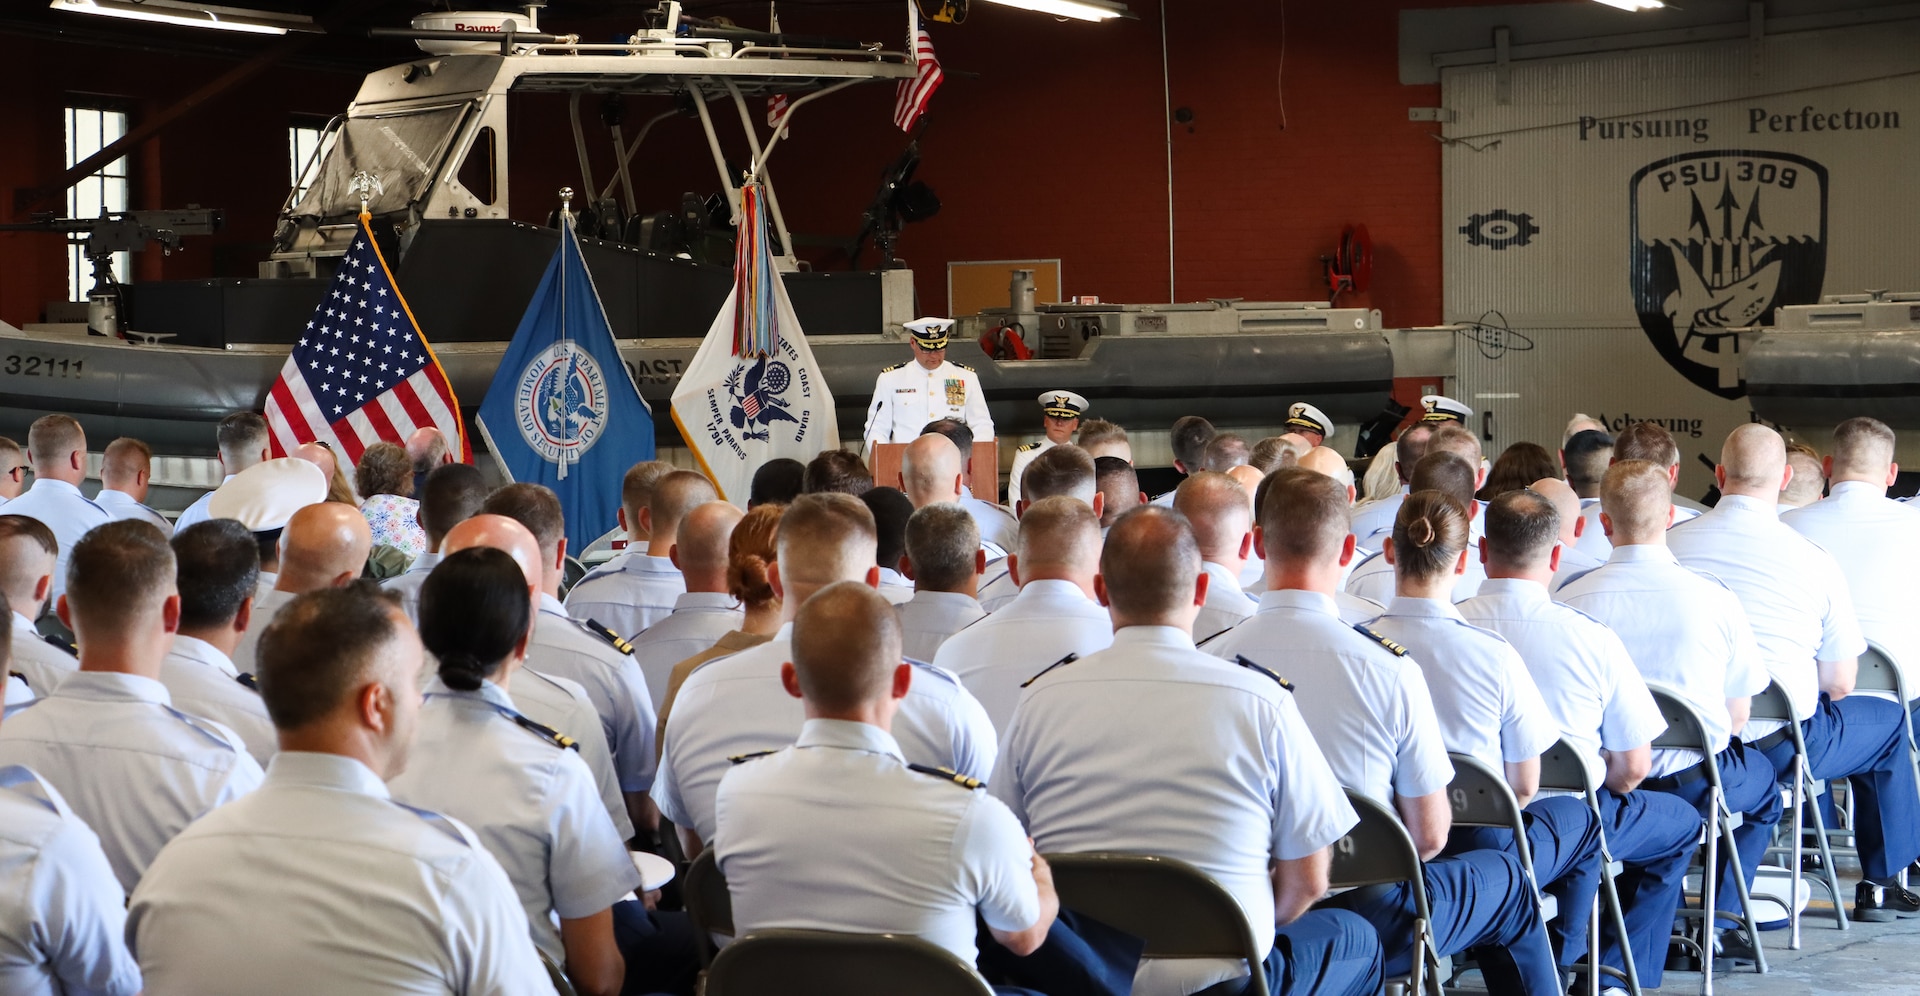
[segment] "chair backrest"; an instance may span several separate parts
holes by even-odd
[[[1667,724],[1667,728],[1652,741],[1652,747],[1692,750],[1704,754],[1709,753],[1710,741],[1704,721],[1688,702],[1672,689],[1650,682],[1648,686],[1656,704]]]
[[[1395,811],[1380,801],[1349,789],[1345,793],[1360,821],[1333,846],[1329,885],[1334,888],[1348,888],[1408,881],[1413,883],[1418,915],[1423,918],[1429,917],[1424,886],[1423,868],[1416,845]]]
[[[1750,719],[1789,722],[1795,722],[1789,697],[1784,689],[1777,681],[1772,681],[1765,690],[1751,698]]]
[[[713,850],[709,847],[691,862],[683,883],[683,896],[687,912],[695,926],[708,933],[732,934],[734,930],[730,895],[726,881],[717,866]]]
[[[1867,650],[1859,656],[1855,691],[1883,691],[1893,693],[1902,701],[1907,701],[1907,694],[1902,677],[1890,654],[1882,647],[1870,641]]]
[[[991,996],[992,990],[972,968],[949,951],[914,936],[889,934],[869,935],[805,930],[769,929],[743,936],[720,952],[709,971],[705,989],[706,996],[763,996],[772,992],[788,996],[895,996],[904,992],[921,996]]]
[[[1455,775],[1447,790],[1455,826],[1504,828],[1513,832],[1516,851],[1524,868],[1532,868],[1530,849],[1520,806],[1503,774],[1470,755],[1449,752]]]
[[[1258,958],[1259,949],[1246,916],[1234,897],[1211,876],[1188,863],[1165,857],[1102,852],[1046,855],[1062,906],[1141,939],[1145,944],[1143,958]]]
[[[1589,794],[1597,790],[1592,778],[1592,771],[1581,753],[1563,738],[1540,755],[1540,788],[1545,789],[1563,790]]]
[[[543,966],[547,971],[550,981],[554,988],[556,996],[577,996],[577,992],[560,967],[544,952],[540,952],[539,956]]]

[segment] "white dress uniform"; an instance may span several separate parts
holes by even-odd
[[[910,770],[897,741],[886,731],[866,723],[810,718],[793,746],[734,766],[723,776],[716,795],[713,849],[733,899],[734,923],[739,934],[773,928],[909,934],[940,946],[971,966],[976,961],[976,913],[992,928],[1012,933],[1033,926],[1041,912],[1026,832],[1002,802],[981,791],[969,791],[952,778]]]
[[[1883,488],[1863,482],[1843,481],[1833,484],[1829,497],[1783,515],[1780,521],[1819,545],[1835,558],[1846,580],[1863,636],[1892,654],[1912,695],[1920,688],[1920,618],[1914,611],[1920,604],[1920,584],[1914,572],[1920,565],[1920,509],[1885,497]],[[1862,691],[1858,694],[1891,696],[1887,693]]]
[[[553,992],[531,939],[529,923],[502,868],[473,832],[454,818],[396,804],[376,774],[356,760],[333,754],[286,752],[274,757],[263,789],[196,822],[170,844],[131,898],[127,936],[151,992],[228,996],[300,991],[342,996],[386,994],[492,996]]]
[[[672,612],[677,598],[686,591],[683,575],[668,557],[652,557],[642,548],[620,554],[589,573],[568,592],[566,611],[577,619],[595,621],[629,640]]]
[[[113,520],[134,519],[149,522],[170,537],[174,532],[174,525],[161,514],[125,492],[104,488],[94,496],[94,503],[106,510]]]
[[[1079,586],[1069,581],[1040,579],[1028,582],[1005,607],[945,641],[934,658],[935,665],[956,674],[985,709],[995,729],[1005,734],[1026,682],[1068,655],[1086,656],[1108,647],[1113,641],[1112,620],[1106,609],[1086,596]]]
[[[1294,686],[1294,701],[1341,784],[1377,800],[1420,797],[1445,789],[1454,776],[1424,672],[1413,659],[1364,634],[1341,615],[1333,597],[1300,589],[1265,592],[1256,615],[1204,649],[1230,662],[1241,657],[1286,677]]]
[[[1626,751],[1646,744],[1665,730],[1666,723],[1621,639],[1602,623],[1549,597],[1546,587],[1531,580],[1502,578],[1485,581],[1478,596],[1455,606],[1466,621],[1503,637],[1520,656],[1564,739],[1577,751],[1596,787],[1604,782],[1605,770],[1600,751]]]
[[[1592,500],[1591,504],[1586,504],[1581,515],[1586,524],[1576,542],[1576,550],[1588,558],[1603,562],[1608,558],[1613,547],[1599,518],[1603,510],[1599,500]],[[1700,512],[1677,503],[1673,505],[1673,517],[1672,526],[1677,526],[1698,516]]]
[[[1044,436],[1036,442],[1023,445],[1018,448],[1012,462],[1007,489],[1007,500],[1009,505],[1016,505],[1021,496],[1020,484],[1022,476],[1026,468],[1037,456],[1056,445],[1051,439]]]
[[[909,659],[932,662],[941,646],[955,634],[985,618],[986,614],[974,597],[964,593],[925,590],[916,592],[911,600],[894,606],[902,631],[902,654]]]
[[[540,672],[579,683],[598,712],[622,792],[646,792],[655,778],[655,735],[657,719],[645,678],[631,655],[631,646],[615,636],[593,632],[587,625],[569,615],[560,600],[542,592],[540,608],[525,665]]]
[[[182,530],[210,518],[208,507],[217,488],[203,494],[186,508],[175,520],[175,530]],[[221,487],[233,480],[238,475],[228,474],[223,477]]]
[[[1195,649],[1187,632],[1171,627],[1132,626],[1115,633],[1111,648],[1050,670],[1028,689],[1015,713],[990,788],[1024,822],[1040,853],[1115,851],[1165,856],[1188,862],[1217,880],[1240,904],[1264,959],[1274,939],[1275,908],[1270,862],[1304,858],[1337,841],[1359,821],[1289,692],[1271,673],[1224,664]],[[1246,972],[1243,962],[1143,961],[1134,992],[1188,992]]]
[[[1003,557],[1017,548],[1018,536],[1018,520],[1004,507],[972,496],[968,488],[958,503],[974,520],[982,541],[983,549],[989,549],[989,558]]]
[[[710,648],[725,634],[741,627],[745,615],[736,600],[726,593],[682,592],[675,600],[670,614],[656,622],[631,640],[633,656],[643,675],[657,716],[665,697],[673,665]]]
[[[4,699],[0,699],[0,715],[10,715],[15,709],[35,700],[36,696],[23,677],[16,673],[9,672],[5,677]]]
[[[37,478],[28,490],[8,503],[4,514],[31,517],[43,523],[55,536],[58,546],[57,563],[53,574],[51,598],[56,598],[65,592],[67,565],[73,546],[90,530],[112,520],[113,516],[101,506],[86,498],[79,488],[66,482],[49,478]]]
[[[1607,564],[1560,589],[1557,599],[1608,626],[1621,640],[1644,681],[1670,689],[1703,717],[1716,755],[1727,746],[1731,732],[1727,701],[1764,692],[1770,680],[1739,598],[1721,584],[1681,565],[1665,545],[1629,545],[1615,548]],[[1666,776],[1700,763],[1701,757],[1695,752],[1661,748],[1655,750],[1650,776]]]
[[[516,708],[529,718],[574,740],[577,751],[593,776],[597,791],[623,841],[634,837],[634,830],[600,718],[584,688],[578,682],[539,672],[523,665],[513,681]]]
[[[1345,591],[1383,605],[1389,604],[1395,598],[1396,582],[1393,565],[1387,563],[1383,553],[1377,553],[1356,566],[1349,576]],[[1476,545],[1469,549],[1466,570],[1455,579],[1452,595],[1454,602],[1463,601],[1477,594],[1481,585],[1486,579],[1485,566],[1480,562],[1476,536],[1472,539]]]
[[[876,591],[892,605],[897,607],[911,600],[914,594],[914,582],[894,568],[882,566],[880,570],[880,583]]]
[[[66,676],[78,672],[79,661],[70,653],[49,643],[41,636],[31,620],[17,611],[12,614],[11,657],[10,669],[21,674],[35,694],[42,697],[52,692]]]
[[[173,708],[165,686],[151,679],[121,673],[79,672],[66,678],[58,689],[11,716],[0,729],[0,764],[25,764],[58,789],[100,840],[121,886],[131,890],[164,845],[190,823],[214,809],[256,789],[263,772],[229,729]]]
[[[261,585],[256,587],[249,626],[230,656],[234,666],[241,673],[252,674],[258,671],[257,655],[260,638],[282,608],[299,596],[294,593],[279,590],[266,585],[266,577],[263,573]]]
[[[791,623],[786,623],[768,643],[703,664],[685,679],[670,713],[653,798],[664,817],[710,841],[715,829],[713,805],[716,788],[736,757],[792,745],[804,723],[802,701],[787,694],[779,679],[781,663],[792,660]],[[894,734],[907,760],[984,779],[992,769],[997,749],[993,728],[981,706],[953,674],[927,664],[914,663],[912,684],[894,719]]]
[[[1203,562],[1203,569],[1210,580],[1204,603],[1197,614],[1191,630],[1197,643],[1202,643],[1230,629],[1254,613],[1258,605],[1258,599],[1244,593],[1239,586],[1238,576],[1220,565],[1212,562]]]
[[[1865,650],[1846,579],[1832,556],[1780,521],[1773,503],[1741,495],[1724,495],[1714,509],[1668,532],[1668,545],[1681,564],[1717,577],[1741,599],[1767,671],[1786,690],[1796,720],[1805,721],[1814,713],[1820,694],[1816,661],[1850,659]],[[1753,741],[1780,729],[1780,722],[1752,721],[1741,735]]]
[[[0,991],[13,996],[59,996],[64,993],[133,996],[143,989],[139,968],[125,947],[125,894],[102,853],[98,839],[53,786],[23,766],[0,767]]]
[[[1549,590],[1555,592],[1605,563],[1604,559],[1592,557],[1575,546],[1562,545],[1560,563],[1549,584]]]
[[[988,564],[978,590],[977,599],[985,611],[992,614],[1003,608],[1017,596],[1022,587],[1013,580],[1006,557]]]
[[[1368,624],[1371,630],[1406,647],[1426,671],[1447,749],[1474,757],[1499,772],[1505,763],[1533,760],[1559,740],[1561,733],[1519,654],[1496,634],[1469,624],[1451,604],[1423,598],[1394,597],[1385,614]]]
[[[507,691],[487,680],[474,692],[453,690],[436,677],[429,680],[407,768],[387,786],[397,802],[446,814],[466,824],[504,868],[531,925],[536,946],[557,965],[565,965],[566,952],[553,917],[576,919],[599,913],[641,885],[641,878],[612,822],[606,818],[588,768],[559,731],[526,726]]]
[[[995,429],[978,376],[971,368],[945,359],[931,371],[914,361],[888,366],[878,375],[863,434],[866,443],[911,443],[928,423],[945,418],[955,418],[967,424],[977,442],[995,438]]]
[[[417,556],[407,570],[397,576],[381,581],[382,590],[397,592],[402,602],[402,608],[409,619],[417,626],[419,622],[419,608],[420,594],[426,580],[432,570],[445,557],[440,553],[429,551]]]
[[[172,647],[162,662],[159,679],[166,687],[173,707],[192,715],[213,720],[238,735],[246,751],[264,766],[278,749],[277,733],[260,696],[251,683],[251,676],[244,682],[228,657],[217,648],[197,638],[176,634]]]

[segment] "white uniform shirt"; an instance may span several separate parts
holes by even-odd
[[[40,634],[31,620],[16,611],[12,616],[12,630],[11,639],[12,655],[9,669],[20,673],[37,696],[44,696],[52,692],[65,677],[78,671],[78,661],[72,654],[47,642]]]
[[[896,607],[910,601],[914,594],[914,582],[894,568],[882,566],[880,570],[880,581],[877,591],[883,598]]]
[[[440,553],[429,551],[417,556],[407,570],[396,576],[380,582],[382,589],[399,593],[403,610],[411,621],[417,626],[419,622],[419,604],[422,587],[433,569],[445,557]]]
[[[239,674],[228,657],[215,647],[197,638],[176,634],[172,647],[162,663],[159,679],[166,687],[173,706],[187,713],[217,722],[237,734],[247,752],[264,766],[278,749],[277,734],[259,693],[239,680]]]
[[[1241,656],[1286,678],[1294,687],[1294,701],[1341,785],[1390,805],[1395,797],[1416,798],[1446,789],[1454,775],[1424,671],[1410,656],[1392,651],[1339,615],[1335,601],[1325,594],[1296,589],[1265,592],[1256,615],[1205,649],[1230,662]]]
[[[1920,694],[1920,598],[1920,581],[1914,572],[1920,567],[1920,509],[1885,497],[1883,488],[1863,482],[1844,481],[1833,484],[1829,497],[1783,515],[1780,521],[1819,545],[1836,559],[1845,578],[1863,636],[1887,651],[1900,668],[1910,694]],[[1862,692],[1866,694],[1891,697],[1888,692]]]
[[[1560,731],[1519,654],[1496,634],[1467,623],[1453,605],[1428,599],[1397,597],[1389,604],[1386,614],[1368,624],[1373,631],[1406,647],[1426,672],[1447,750],[1469,755],[1500,772],[1504,763],[1533,760],[1560,739]]]
[[[453,818],[396,804],[379,778],[360,762],[339,755],[290,752],[275,756],[263,789],[200,820],[171,843],[131,899],[127,935],[152,993],[240,996],[273,992],[327,993],[331,996],[487,996],[553,992],[530,936],[528,921],[502,869],[471,830]]]
[[[1383,554],[1377,553],[1356,566],[1350,574],[1346,587],[1347,592],[1383,605],[1389,604],[1395,596],[1396,580],[1393,566],[1387,562]],[[1475,596],[1486,579],[1485,566],[1480,562],[1478,550],[1474,547],[1469,549],[1466,570],[1456,577],[1452,593],[1452,601],[1459,602]]]
[[[1559,567],[1554,574],[1549,585],[1549,590],[1554,593],[1578,578],[1602,565],[1605,561],[1587,554],[1575,546],[1568,546],[1563,544],[1560,548],[1561,554]]]
[[[587,574],[568,594],[565,610],[576,619],[596,621],[629,640],[672,612],[678,596],[686,591],[683,575],[669,558],[649,556],[640,548],[617,556]]]
[[[994,613],[1003,608],[1017,596],[1022,587],[1013,580],[1006,557],[997,561],[988,563],[976,596],[985,612]]]
[[[1690,705],[1703,718],[1714,754],[1726,747],[1731,731],[1727,700],[1747,697],[1765,690],[1770,680],[1739,598],[1720,583],[1682,566],[1664,545],[1630,545],[1614,548],[1607,564],[1562,588],[1555,597],[1609,627],[1620,638],[1645,681],[1665,688]],[[1651,775],[1667,776],[1701,762],[1697,753],[1672,749],[1655,749]]]
[[[566,678],[581,684],[599,715],[623,792],[645,792],[652,786],[655,773],[655,742],[657,718],[646,682],[635,660],[570,616],[559,600],[543,592],[526,665],[545,674]]]
[[[1111,616],[1071,581],[1038,579],[1025,584],[1005,607],[946,641],[935,656],[933,664],[956,674],[985,709],[995,728],[1004,735],[1021,695],[1023,684],[1069,654],[1086,656],[1110,646],[1113,636]]]
[[[739,934],[772,928],[911,934],[946,949],[971,966],[976,958],[976,910],[990,927],[1011,933],[1031,927],[1041,914],[1025,830],[1003,804],[982,791],[964,789],[950,779],[909,770],[898,743],[884,730],[864,723],[811,718],[792,747],[733,766],[722,778],[715,801],[717,827],[712,845],[733,899],[734,923]]]
[[[1468,622],[1500,635],[1520,654],[1562,736],[1583,759],[1593,785],[1602,785],[1606,770],[1599,751],[1620,752],[1646,745],[1666,729],[1665,721],[1623,642],[1609,628],[1583,613],[1552,600],[1544,586],[1531,580],[1503,579],[1485,581],[1478,596],[1455,607]]]
[[[0,701],[0,710],[4,710],[4,714],[10,714],[16,708],[35,700],[37,697],[21,676],[15,673],[8,673],[5,677],[4,699]]]
[[[257,788],[263,772],[230,730],[173,708],[165,686],[151,679],[121,673],[79,672],[66,678],[58,689],[9,717],[0,729],[0,764],[25,764],[54,786],[97,835],[122,887],[132,889],[163,846],[190,823],[214,809]]]
[[[576,752],[518,724],[513,699],[491,681],[472,692],[452,690],[436,677],[429,682],[407,768],[388,783],[394,800],[445,814],[468,825],[506,872],[531,925],[536,946],[556,964],[566,963],[566,952],[552,916],[573,920],[599,913],[642,884],[640,876],[612,822],[605,816],[589,770]]]
[[[269,587],[263,588],[257,587],[248,628],[230,656],[236,671],[251,674],[258,671],[257,655],[260,639],[280,610],[296,598],[299,594],[279,590]]]
[[[862,438],[870,444],[877,442],[908,443],[919,437],[927,423],[946,418],[958,419],[968,426],[977,442],[995,438],[994,426],[977,373],[969,368],[944,359],[931,371],[912,361],[888,367],[878,375]]]
[[[134,995],[143,988],[139,968],[125,948],[125,893],[108,864],[96,836],[72,810],[56,789],[25,767],[0,767],[0,991],[12,996],[60,996],[64,994]]]
[[[1026,468],[1037,456],[1056,445],[1050,438],[1044,436],[1036,442],[1020,446],[1017,450],[1010,469],[1007,490],[1007,503],[1014,506],[1021,498],[1021,478]]]
[[[1865,649],[1844,574],[1832,556],[1779,520],[1774,503],[1739,495],[1725,495],[1714,509],[1668,531],[1668,545],[1681,564],[1718,578],[1740,598],[1769,674],[1785,688],[1797,721],[1811,717],[1820,696],[1817,662],[1854,658]],[[1779,722],[1750,722],[1741,735],[1755,740],[1780,728]]]
[[[1238,575],[1213,562],[1203,562],[1203,569],[1210,580],[1204,603],[1197,614],[1191,629],[1197,642],[1203,642],[1230,629],[1252,615],[1258,604],[1258,599],[1244,593],[1239,586]]]
[[[1018,538],[1018,519],[1004,507],[972,496],[969,488],[962,496],[958,503],[974,520],[984,547],[989,544],[1001,551],[998,557],[1016,549]],[[996,555],[990,554],[990,560]]]
[[[580,757],[592,773],[597,791],[622,840],[632,838],[634,831],[604,730],[597,712],[581,684],[568,679],[542,673],[523,665],[513,681],[515,707],[527,717],[574,739]]]
[[[1353,507],[1351,518],[1350,531],[1362,545],[1376,550],[1385,543],[1390,535],[1399,510],[1409,492],[1407,484],[1400,485],[1400,491],[1377,500],[1364,502]]]
[[[801,701],[789,695],[779,680],[781,663],[792,660],[791,623],[786,623],[770,642],[704,664],[686,677],[670,713],[653,798],[664,817],[710,841],[715,828],[713,797],[734,756],[785,748],[794,742],[805,722]],[[993,728],[981,706],[952,673],[916,661],[910,688],[893,721],[894,735],[909,762],[944,768],[985,780],[998,752]]]
[[[712,647],[722,636],[741,627],[745,615],[736,601],[726,593],[682,592],[675,599],[671,613],[632,638],[633,658],[643,674],[656,716],[662,706],[674,665]]]
[[[1269,675],[1222,662],[1194,649],[1188,633],[1171,627],[1134,626],[1118,631],[1109,649],[1051,671],[1029,688],[1013,718],[990,790],[1021,818],[1041,853],[1109,851],[1166,856],[1191,863],[1217,880],[1240,903],[1263,959],[1273,942],[1275,908],[1269,862],[1302,859],[1338,841],[1358,820],[1291,695]],[[1189,983],[1243,974],[1246,968],[1204,961],[1143,966],[1134,990],[1157,989],[1177,976]],[[1152,977],[1157,985],[1142,987],[1141,977]]]
[[[154,525],[170,537],[174,531],[174,524],[158,512],[124,492],[104,488],[94,496],[93,502],[110,514],[112,520],[137,519]]]
[[[208,491],[193,502],[175,519],[175,530],[183,530],[210,517],[208,510],[214,491]],[[221,487],[233,480],[236,475],[228,474],[223,477]]]
[[[72,548],[88,531],[114,519],[106,509],[85,497],[77,486],[51,478],[36,478],[32,486],[6,505],[5,514],[31,517],[43,523],[55,536],[58,546],[57,564],[53,573],[51,598],[56,598],[65,592],[67,566]]]
[[[902,654],[909,659],[932,662],[939,649],[950,637],[984,618],[987,614],[974,597],[963,593],[924,590],[915,592],[911,600],[894,606],[902,631]]]
[[[1583,500],[1582,518],[1586,524],[1576,543],[1576,549],[1589,558],[1604,562],[1609,556],[1613,548],[1611,539],[1607,537],[1599,517],[1603,510],[1601,503],[1595,500]],[[1673,509],[1672,526],[1677,526],[1698,516],[1700,512],[1682,505],[1676,499]]]

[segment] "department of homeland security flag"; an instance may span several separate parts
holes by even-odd
[[[371,235],[367,216],[362,214],[357,234],[335,273],[327,293],[308,322],[271,390],[264,408],[273,456],[282,458],[299,445],[317,440],[328,443],[355,465],[367,447],[378,441],[401,443],[417,428],[438,427],[449,440],[457,440],[462,462],[471,462],[471,449],[461,420],[459,403],[439,362],[411,315]]]
[[[580,550],[616,526],[623,478],[633,464],[654,458],[656,450],[651,414],[620,355],[568,215],[558,248],[530,302],[498,368],[475,420],[482,436],[510,481],[542,484],[556,493],[564,508],[569,549]]]
[[[821,451],[840,447],[832,398],[796,318],[766,242],[758,185],[744,187],[736,250],[735,285],[672,396],[672,417],[699,463],[725,499],[744,506],[754,472],[768,460],[787,456],[805,463]]]

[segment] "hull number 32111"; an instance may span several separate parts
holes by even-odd
[[[8,354],[0,362],[0,370],[9,375],[61,378],[80,378],[83,373],[84,359],[57,358],[22,354]]]

